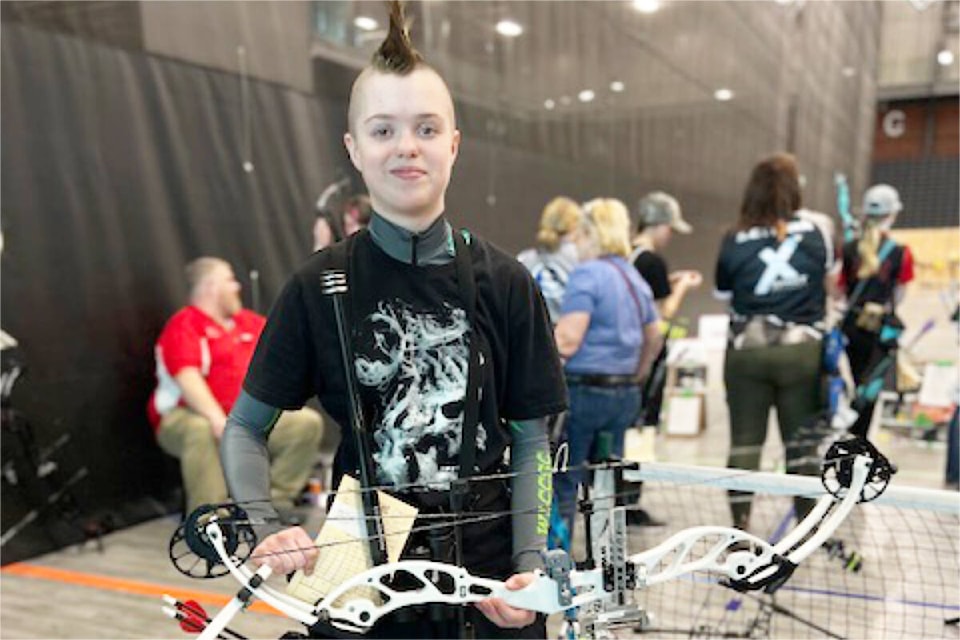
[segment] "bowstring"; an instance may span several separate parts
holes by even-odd
[[[411,534],[451,527],[451,513],[426,513],[416,515],[416,520],[448,520],[444,523],[418,525],[402,531],[383,534],[383,537]],[[320,543],[309,546],[291,548],[273,552],[250,555],[251,559],[315,550],[373,540],[379,536],[361,536],[348,540]],[[526,509],[477,512],[461,519],[459,524],[472,524],[489,521],[516,515],[535,515],[539,513],[539,507]],[[564,465],[563,469],[557,469],[554,473],[566,473],[578,471],[614,470],[634,465],[629,461],[613,461],[601,463],[586,463],[572,467]],[[372,487],[340,490],[332,493],[333,495],[359,493],[366,491],[399,491],[404,488],[423,487],[423,484],[410,483],[405,485],[381,485]],[[636,495],[636,489],[630,488],[625,491],[619,491],[593,497],[594,501],[614,501],[614,506],[595,508],[593,513],[613,511],[618,499]],[[543,472],[538,471],[504,472],[473,477],[466,480],[475,482],[535,475]],[[742,470],[741,474],[731,474],[724,468],[725,473],[701,479],[690,484],[695,485],[709,485],[714,481],[750,475],[752,470]],[[217,519],[219,526],[235,527],[264,524],[266,520],[232,519]],[[358,515],[354,516],[328,516],[324,521],[366,521],[379,516]],[[267,499],[226,503],[217,506],[239,505],[258,503],[270,503]],[[380,514],[381,519],[409,519],[410,516]],[[853,459],[860,454],[853,453],[837,456],[835,460]]]
[[[349,539],[315,544],[310,546],[294,547],[272,552],[251,555],[248,559],[256,559],[287,554],[316,550],[348,544],[369,542],[379,536],[361,536]],[[459,524],[473,524],[518,515],[535,515],[539,513],[539,508],[482,512],[459,519]],[[451,514],[425,514],[416,518],[444,519],[448,521],[438,524],[427,524],[415,526],[404,530],[383,534],[384,538],[452,527]],[[614,505],[593,509],[593,513],[607,513],[621,507],[616,506],[616,501],[620,498],[636,496],[635,490],[624,491],[598,495],[591,499],[595,502],[604,501],[613,501]],[[368,520],[378,517],[359,515],[327,518],[323,521],[355,521]],[[253,523],[248,520],[225,520],[217,522],[222,526],[240,526]],[[381,519],[396,518],[408,518],[411,516],[393,515],[381,515]]]
[[[523,471],[508,471],[474,476],[442,483],[416,483],[384,484],[367,487],[359,487],[355,489],[345,489],[329,492],[331,496],[357,494],[375,491],[381,491],[389,493],[400,493],[414,489],[424,489],[437,492],[444,491],[449,491],[452,485],[517,478],[529,476],[537,476],[545,472],[541,469]],[[585,463],[571,467],[565,465],[560,468],[551,464],[551,475],[564,474],[579,471],[611,470],[633,466],[636,462],[628,461],[612,461],[599,463]],[[255,499],[222,503],[212,506],[217,507],[241,506],[249,504],[267,504],[272,503],[270,498]]]
[[[335,497],[339,495],[360,494],[373,491],[380,491],[390,493],[399,493],[412,489],[430,489],[436,491],[446,491],[450,488],[442,486],[438,483],[405,483],[401,484],[386,484],[333,491],[328,494]],[[589,471],[625,469],[638,463],[631,461],[612,461],[600,463],[586,463],[572,467],[566,466],[559,469],[553,467],[552,475],[565,474],[578,471]],[[504,472],[474,476],[465,479],[452,481],[448,484],[479,482],[539,475],[542,470]],[[724,467],[724,473],[713,477],[708,477],[688,483],[693,486],[711,484],[715,481],[749,475],[757,471],[744,469],[740,474],[730,474],[730,468]],[[785,463],[785,469],[791,469],[809,465],[811,462],[826,463],[821,457],[805,456]],[[272,499],[264,498],[230,502],[213,506],[218,507],[241,506],[249,504],[270,504]],[[833,461],[853,460],[859,454],[852,453],[836,456]],[[756,448],[756,446],[731,448],[732,452]],[[445,514],[420,514],[418,518],[434,515],[441,516]],[[252,524],[263,524],[260,522],[252,522]],[[361,515],[353,519],[361,519]],[[796,440],[791,446],[797,445]]]
[[[267,553],[252,554],[248,559],[256,559],[287,554],[316,550],[348,544],[368,542],[379,538],[379,536],[371,536],[352,537],[348,540],[340,540],[300,547],[296,547]],[[465,517],[458,520],[458,524],[470,524],[494,520],[514,515],[537,514],[537,508],[519,510],[509,510],[490,512],[475,516]],[[409,529],[383,534],[384,538],[399,536],[452,527],[453,521],[445,523],[415,526]],[[368,519],[368,516],[359,516],[355,518],[342,518],[355,520]]]

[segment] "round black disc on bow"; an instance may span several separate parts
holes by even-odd
[[[861,437],[853,437],[832,443],[823,461],[822,479],[823,485],[829,493],[839,499],[844,497],[852,484],[855,458],[859,455],[870,456],[871,462],[867,479],[860,493],[860,502],[868,502],[874,500],[883,493],[897,469],[872,443]]]
[[[242,562],[249,558],[258,540],[248,521],[247,513],[235,504],[226,503],[215,505],[202,505],[188,515],[174,533],[169,544],[169,556],[176,569],[188,577],[207,579],[226,575],[229,571],[217,552],[206,530],[207,525],[214,521],[219,524],[225,550],[229,556],[237,558]]]

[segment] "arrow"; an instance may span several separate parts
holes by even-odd
[[[204,608],[194,600],[181,601],[171,596],[164,594],[162,599],[171,607],[163,607],[164,613],[180,621],[180,628],[189,633],[201,633],[211,621]],[[247,640],[246,637],[224,627],[224,632],[236,640]],[[227,639],[221,633],[216,637]]]

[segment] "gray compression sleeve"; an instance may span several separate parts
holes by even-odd
[[[230,495],[247,513],[251,520],[263,522],[253,526],[259,540],[283,528],[279,523],[276,511],[271,503],[270,460],[267,445],[267,437],[283,411],[263,403],[242,390],[228,417],[220,447],[221,462]]]
[[[512,440],[510,458],[512,472],[516,474],[511,478],[511,508],[513,512],[513,564],[518,573],[543,567],[540,553],[546,546],[552,497],[552,468],[545,419],[530,420],[511,422]]]

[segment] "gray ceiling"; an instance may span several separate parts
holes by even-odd
[[[734,106],[748,114],[766,114],[773,108],[778,87],[783,83],[784,62],[794,44],[794,34],[804,33],[804,21],[817,20],[815,7],[764,2],[666,2],[658,12],[645,15],[633,9],[631,1],[518,2],[427,2],[411,4],[414,37],[427,54],[429,61],[442,70],[459,98],[541,117],[587,112],[608,117],[639,110],[673,110],[714,103],[714,91],[722,87],[734,90]],[[381,2],[322,2],[315,9],[325,15],[326,24],[337,24],[338,33],[320,33],[321,40],[342,53],[359,52],[358,61],[365,61],[382,33],[365,34],[352,26],[352,17],[365,14],[384,22]],[[840,75],[844,67],[856,68],[862,60],[872,61],[856,38],[844,37],[828,67],[817,71]],[[827,30],[861,32],[863,2],[839,3],[830,17],[848,24],[823,24]],[[495,33],[494,24],[503,17],[513,19],[525,27],[523,35],[508,39]],[[576,97],[584,89],[596,91],[596,100],[584,105]],[[609,87],[614,79],[626,83],[623,93],[613,93]],[[558,104],[551,115],[543,107],[547,98]],[[564,96],[570,104],[560,104]]]

